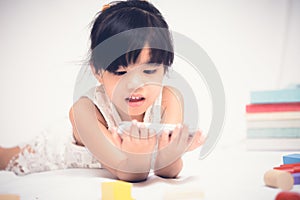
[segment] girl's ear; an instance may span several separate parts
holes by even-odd
[[[93,65],[92,63],[90,66],[93,73],[93,74],[98,81],[99,83],[103,83],[102,78],[102,71],[98,70],[100,71],[96,71],[96,69]]]

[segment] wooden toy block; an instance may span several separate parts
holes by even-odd
[[[19,195],[11,194],[0,194],[0,200],[20,200],[20,196]]]
[[[133,200],[133,198],[131,196],[131,192],[132,184],[127,182],[121,181],[116,181],[112,182],[103,182],[101,188],[102,186],[102,200]]]
[[[285,164],[289,164],[300,163],[300,154],[291,154],[283,156],[283,163]]]
[[[267,186],[279,188],[283,190],[290,190],[293,188],[294,180],[293,175],[292,177],[291,173],[281,170],[270,170],[266,172],[264,176],[264,181]]]
[[[300,200],[300,193],[295,192],[281,191],[283,192],[278,193],[275,199],[276,200]]]
[[[280,170],[285,171],[291,173],[294,179],[294,185],[296,185],[300,184],[300,163],[295,163],[293,164],[285,164],[278,166],[280,167],[275,167],[272,169],[276,170]]]

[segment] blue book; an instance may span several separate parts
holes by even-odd
[[[300,128],[255,128],[253,129],[247,129],[247,138],[300,138]],[[300,148],[300,143],[299,146]]]
[[[294,87],[296,88],[290,88],[278,90],[257,91],[252,91],[250,94],[250,100],[251,104],[258,104],[277,103],[283,103],[300,102],[300,88],[298,87]]]
[[[283,158],[283,163],[286,164],[292,164],[299,163],[300,165],[300,154],[290,154],[288,155],[284,155]]]

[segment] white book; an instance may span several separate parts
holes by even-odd
[[[280,120],[276,119],[277,120],[250,120],[246,122],[246,123],[248,129],[255,128],[300,128],[300,119],[284,119]]]
[[[264,150],[283,151],[285,150],[290,151],[288,150],[299,151],[300,149],[300,138],[294,139],[287,139],[277,138],[279,139],[273,138],[269,138],[265,139],[247,139],[246,142],[246,146],[248,150]]]
[[[265,120],[283,120],[296,119],[300,119],[300,112],[262,112],[260,113],[246,113],[246,120],[248,121]]]

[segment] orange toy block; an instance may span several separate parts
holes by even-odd
[[[19,195],[11,194],[0,194],[0,200],[20,200],[20,196]]]

